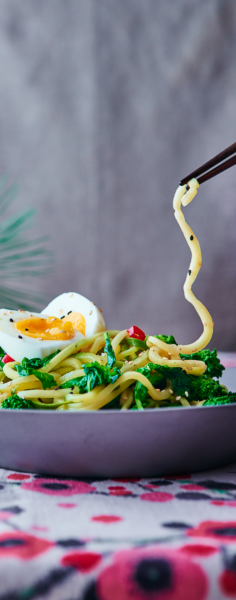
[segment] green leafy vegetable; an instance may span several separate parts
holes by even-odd
[[[110,339],[108,332],[107,331],[104,335],[105,342],[104,351],[106,353],[107,357],[107,366],[110,368],[112,368],[116,360],[115,354],[111,344]]]
[[[0,347],[0,373],[2,373],[4,365],[4,364],[1,359],[6,355],[4,354],[6,354],[4,350]]]
[[[53,376],[47,373],[43,373],[39,371],[32,366],[30,365],[36,361],[40,361],[41,359],[34,359],[30,360],[26,358],[24,358],[21,363],[20,365],[16,364],[15,368],[20,376],[22,377],[26,376],[33,375],[38,378],[42,385],[44,390],[45,389],[50,388],[56,386],[56,382]]]
[[[225,388],[221,386],[218,380],[211,379],[204,374],[200,376],[188,375],[185,371],[178,367],[173,368],[149,363],[149,365],[136,371],[145,375],[155,388],[163,389],[166,385],[168,379],[171,383],[171,387],[176,395],[181,396],[185,396],[187,391],[188,399],[191,400],[198,400],[198,401],[217,398],[225,396]],[[139,382],[137,382],[134,389],[134,396],[135,402],[137,398],[141,401],[144,409],[149,399],[147,387]]]
[[[81,382],[84,378],[84,376],[80,376],[82,377],[78,377],[68,380],[62,384],[60,385],[60,389],[65,389],[73,387],[79,387]]]
[[[145,350],[147,349],[147,345],[146,342],[135,338],[126,338],[126,343],[130,346],[134,346],[141,349]]]
[[[163,335],[154,335],[156,336],[152,336],[159,339],[164,342],[168,344],[172,344],[177,345],[177,342],[176,342],[174,337],[171,335],[167,336]]]
[[[29,359],[25,358],[22,360],[21,365],[25,367],[23,368],[29,368],[38,369],[43,367],[50,362],[50,360],[60,353],[60,350],[57,350],[56,352],[42,359],[38,358]],[[16,367],[17,369],[17,364]]]
[[[200,376],[188,375],[186,376],[191,379],[191,384],[189,398],[191,400],[208,400],[225,396],[225,388],[221,386],[218,380],[211,379],[206,375],[204,374]]]
[[[110,370],[108,366],[104,366],[95,361],[96,362],[84,364],[84,369],[85,375],[81,377],[72,379],[61,384],[60,388],[64,389],[75,386],[79,388],[79,393],[86,393],[90,391],[95,387],[102,384],[107,384],[114,383],[121,375],[120,369],[116,368]]]
[[[236,402],[236,393],[228,392],[228,394],[221,397],[211,398],[206,400],[203,404],[205,406],[209,406],[224,405],[234,403]]]
[[[157,367],[151,363],[147,366],[137,369],[137,371],[145,376],[151,383],[155,388],[163,389],[165,386],[166,380],[163,376],[161,372],[155,370],[151,367]],[[135,402],[139,401],[142,405],[143,408],[147,407],[150,401],[150,397],[148,397],[148,389],[141,382],[137,381],[134,388],[134,398]]]
[[[207,366],[207,370],[206,370],[205,374],[212,378],[213,377],[220,378],[225,368],[220,362],[219,358],[217,356],[217,352],[215,348],[213,351],[206,349],[190,355],[180,354],[180,357],[186,359],[200,360],[204,362]]]
[[[54,378],[51,374],[45,373],[43,373],[37,370],[35,370],[33,374],[38,378],[41,383],[44,390],[50,388],[54,387],[56,386],[56,382]]]
[[[8,409],[30,409],[34,408],[34,406],[28,399],[27,401],[23,399],[17,395],[11,395],[11,396],[3,401],[1,405],[1,408]]]
[[[171,381],[171,386],[175,394],[180,396],[184,396],[186,392],[190,393],[191,385],[191,380],[189,376],[185,371],[178,367],[173,368],[166,366],[160,366],[159,368],[161,373],[169,380]]]

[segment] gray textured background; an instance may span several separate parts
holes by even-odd
[[[235,114],[236,72],[235,60],[236,42],[236,0],[51,0],[0,0],[0,172],[6,172],[20,184],[21,192],[14,208],[29,204],[37,206],[37,233],[45,231],[50,233],[56,260],[53,272],[43,283],[51,298],[64,291],[76,291],[88,297],[102,308],[109,327],[122,328],[136,323],[148,333],[173,333],[179,343],[190,342],[201,333],[201,324],[192,307],[184,300],[182,287],[190,260],[189,250],[173,216],[172,198],[179,179],[236,140]],[[236,167],[203,186],[194,202],[185,209],[186,216],[200,240],[203,254],[203,268],[194,287],[195,294],[207,305],[215,322],[214,344],[220,349],[236,350],[235,271],[236,245]]]

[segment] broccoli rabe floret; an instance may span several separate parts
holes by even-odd
[[[147,366],[137,369],[137,371],[145,376],[151,383],[155,388],[163,389],[165,386],[165,379],[160,372],[153,371],[153,366],[154,368],[157,366],[150,363]],[[146,408],[150,402],[150,396],[148,399],[148,389],[141,382],[137,381],[134,388],[134,397],[135,403],[138,399],[144,408]]]
[[[222,405],[231,404],[236,402],[236,393],[228,392],[228,394],[221,397],[215,398],[211,398],[206,400],[203,404],[205,406],[211,406]]]
[[[193,354],[188,355],[180,354],[180,357],[185,359],[192,360],[190,359],[196,360],[200,360],[204,362],[207,366],[205,373],[206,376],[220,378],[225,367],[221,364],[219,359],[217,356],[217,352],[215,348],[213,351],[207,350],[202,350]]]
[[[33,404],[29,401],[27,401],[23,399],[17,395],[13,395],[3,401],[1,405],[1,408],[8,409],[30,409],[34,408]]]
[[[199,401],[207,399],[212,399],[221,397],[225,396],[225,387],[221,386],[218,380],[211,379],[204,374],[200,376],[188,375],[191,380],[191,384],[190,388],[189,397],[190,400],[199,400]]]

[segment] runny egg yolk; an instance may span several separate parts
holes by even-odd
[[[70,314],[60,319],[53,317],[46,318],[34,317],[15,323],[16,330],[31,338],[40,338],[46,340],[69,340],[73,338],[75,334],[75,330],[79,331],[85,336],[85,327],[86,325],[84,317],[80,313],[72,312]]]

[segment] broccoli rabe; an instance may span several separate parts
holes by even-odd
[[[172,344],[177,345],[177,343],[175,339],[172,335],[167,336],[163,334],[164,335],[156,335],[152,337],[155,337],[168,344]]]
[[[2,402],[1,407],[3,409],[30,409],[34,408],[34,406],[28,399],[27,401],[15,394],[16,395],[12,395],[6,399]]]
[[[115,382],[121,374],[120,370],[116,367],[111,370],[108,366],[104,366],[99,364],[96,360],[95,362],[85,364],[83,368],[86,375],[68,380],[59,387],[63,389],[68,388],[74,386],[78,387],[80,393],[86,393],[90,391],[95,387],[102,384],[106,384],[115,383]]]
[[[110,338],[108,332],[105,332],[104,335],[105,342],[104,351],[107,356],[107,367],[112,368],[116,360],[115,354],[111,344]]]
[[[190,359],[196,360],[200,360],[204,362],[207,366],[205,374],[212,378],[213,377],[220,378],[225,368],[220,362],[219,358],[217,356],[217,352],[215,348],[213,351],[207,350],[202,350],[193,354],[188,355],[180,354],[180,357],[185,359],[192,360]]]
[[[141,368],[138,368],[137,371],[145,376],[151,383],[155,388],[163,389],[165,386],[165,377],[159,372],[154,370],[152,367],[157,367],[150,362],[149,365]],[[138,381],[135,385],[134,390],[134,399],[136,403],[138,399],[144,409],[147,406],[151,400],[148,396],[148,389],[142,383]]]
[[[189,396],[189,400],[197,400],[201,401],[201,400],[217,398],[225,396],[225,391],[226,391],[224,387],[220,385],[219,380],[211,379],[204,374],[200,376],[188,375],[191,381]]]
[[[146,376],[155,388],[163,389],[166,385],[168,379],[171,383],[171,387],[174,393],[178,396],[187,396],[190,401],[195,400],[201,401],[207,399],[212,400],[215,398],[225,397],[225,388],[221,386],[218,380],[212,379],[205,374],[198,376],[186,374],[185,371],[178,367],[174,367],[162,366],[150,363],[148,365],[136,370]],[[134,400],[139,400],[142,404],[144,408],[149,401],[148,392],[147,388],[139,382],[137,382],[134,388]]]
[[[202,404],[205,406],[211,406],[222,405],[231,404],[236,402],[236,393],[228,392],[228,394],[221,397],[212,398],[205,400],[206,401]]]

